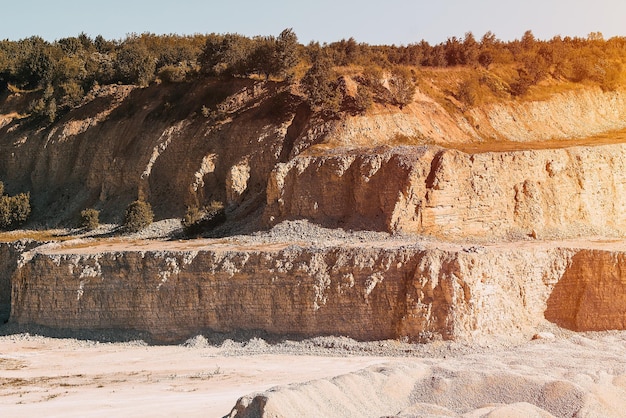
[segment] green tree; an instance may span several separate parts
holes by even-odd
[[[111,52],[114,51],[114,50],[116,46],[115,42],[109,41],[105,39],[102,35],[98,35],[93,42],[97,52],[101,53],[102,54],[106,54]]]
[[[391,96],[391,103],[397,106],[401,109],[406,105],[412,102],[416,88],[412,79],[412,75],[409,70],[404,67],[396,67],[392,72],[389,82],[389,89]]]
[[[342,96],[338,88],[337,81],[337,77],[333,69],[331,60],[326,56],[320,56],[313,64],[301,81],[302,86],[307,95],[308,102],[313,110],[321,111],[329,114],[333,114],[339,112],[342,99]]]
[[[127,208],[125,213],[124,224],[125,229],[130,232],[138,232],[150,225],[153,221],[154,217],[150,203],[140,200],[138,200],[131,203]]]
[[[252,70],[265,76],[266,80],[272,75],[277,73],[279,71],[280,65],[277,55],[277,47],[275,37],[259,37],[254,39],[256,45],[253,52],[251,54],[248,59]]]
[[[99,224],[99,211],[92,208],[88,208],[81,211],[81,227],[86,229],[90,231],[98,228]]]
[[[237,34],[228,34],[224,35],[210,35],[207,40],[200,59],[203,72],[212,75],[247,75],[254,69],[250,64],[250,57],[253,53],[255,44],[253,40],[244,36]]]
[[[74,55],[79,53],[83,48],[83,44],[79,38],[75,37],[70,37],[66,38],[63,38],[57,41],[61,48],[63,52],[67,55]]]
[[[57,59],[55,48],[39,38],[34,37],[31,42],[31,51],[28,55],[22,62],[20,72],[20,77],[29,87],[42,86],[52,82],[55,74]]]
[[[537,41],[534,35],[531,30],[527,30],[523,35],[520,41],[522,49],[527,52],[533,52],[537,44]]]
[[[115,67],[119,80],[128,84],[135,84],[141,86],[146,86],[154,79],[156,68],[156,61],[145,46],[136,39],[131,39],[126,41],[118,52],[115,61]]]
[[[466,32],[463,43],[462,56],[463,64],[472,66],[476,66],[480,54],[480,50],[479,45],[474,36],[471,32]]]
[[[278,65],[277,66],[277,75],[287,78],[289,76],[290,72],[298,63],[300,59],[299,54],[299,45],[297,36],[291,27],[283,30],[279,35],[276,41],[276,57]]]

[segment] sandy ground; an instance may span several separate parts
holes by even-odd
[[[136,417],[162,417],[186,416],[221,417],[228,414],[238,398],[246,394],[269,389],[274,386],[343,374],[368,366],[387,362],[388,358],[374,357],[322,357],[303,355],[225,355],[219,347],[149,346],[136,343],[100,343],[39,337],[10,336],[0,338],[0,417],[32,417],[36,416],[57,417],[108,417],[113,416]]]
[[[569,413],[569,395],[574,392],[584,404],[591,394],[605,406],[600,411],[616,417],[626,408],[626,332],[576,334],[506,346],[469,346],[442,342],[418,346],[410,358],[402,356],[403,346],[399,343],[394,357],[346,355],[345,349],[358,348],[360,343],[343,341],[346,345],[334,355],[316,355],[301,342],[294,343],[298,354],[284,352],[269,345],[252,341],[215,346],[206,343],[175,346],[147,346],[142,342],[106,343],[15,334],[0,337],[0,417],[56,416],[71,417],[93,416],[156,417],[221,417],[228,414],[241,396],[292,383],[307,383],[297,386],[297,395],[304,405],[320,394],[320,388],[329,386],[327,378],[386,364],[410,368],[400,380],[410,382],[408,389],[392,383],[392,392],[410,392],[410,387],[419,387],[409,376],[438,384],[424,389],[421,401],[453,409],[460,407],[474,411],[472,416],[487,416],[476,413],[476,408],[500,403],[509,404],[516,399],[506,398],[513,388],[528,387],[528,391],[541,391],[539,398],[545,400],[545,388],[557,384],[567,389],[563,396],[556,394],[552,406]],[[330,416],[354,416],[335,403],[326,413]],[[356,388],[357,392],[366,390],[370,380],[374,388],[377,378],[366,377]],[[528,404],[513,405],[528,413]],[[442,392],[442,375],[449,393]],[[329,409],[335,401],[328,395]],[[279,398],[282,390],[273,390]],[[524,388],[520,401],[524,401]],[[300,417],[302,411],[294,411]]]

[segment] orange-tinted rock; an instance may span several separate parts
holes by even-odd
[[[270,178],[267,195],[266,221],[271,224],[287,219],[305,218],[324,225],[358,229],[372,229],[392,232],[399,231],[430,235],[446,239],[472,237],[480,239],[507,238],[524,236],[561,238],[597,234],[626,234],[626,145],[616,144],[593,147],[578,147],[563,149],[490,152],[470,154],[455,150],[432,147],[399,147],[349,151],[296,157],[287,163],[278,165]]]

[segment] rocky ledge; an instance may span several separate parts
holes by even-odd
[[[552,242],[528,241],[482,246],[420,241],[406,237],[356,242],[353,238],[316,243],[295,240],[290,242],[268,241],[263,243],[228,240],[161,241],[109,242],[83,244],[69,242],[60,246],[42,246],[23,254],[12,278],[11,322],[20,325],[38,325],[61,329],[111,329],[146,332],[157,342],[176,342],[204,332],[262,331],[270,334],[307,336],[342,335],[360,340],[403,339],[418,341],[437,339],[477,340],[498,335],[529,338],[551,322],[573,331],[626,329],[626,297],[621,290],[626,282],[626,241]]]

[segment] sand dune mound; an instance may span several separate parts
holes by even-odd
[[[522,347],[499,353],[470,354],[455,358],[407,360],[367,368],[358,372],[331,378],[274,388],[262,393],[241,398],[229,417],[302,417],[315,416],[338,417],[380,417],[387,416],[410,417],[568,417],[576,416],[595,417],[621,417],[626,406],[626,337],[623,333],[594,338],[575,336],[568,340],[545,342],[534,342]]]

